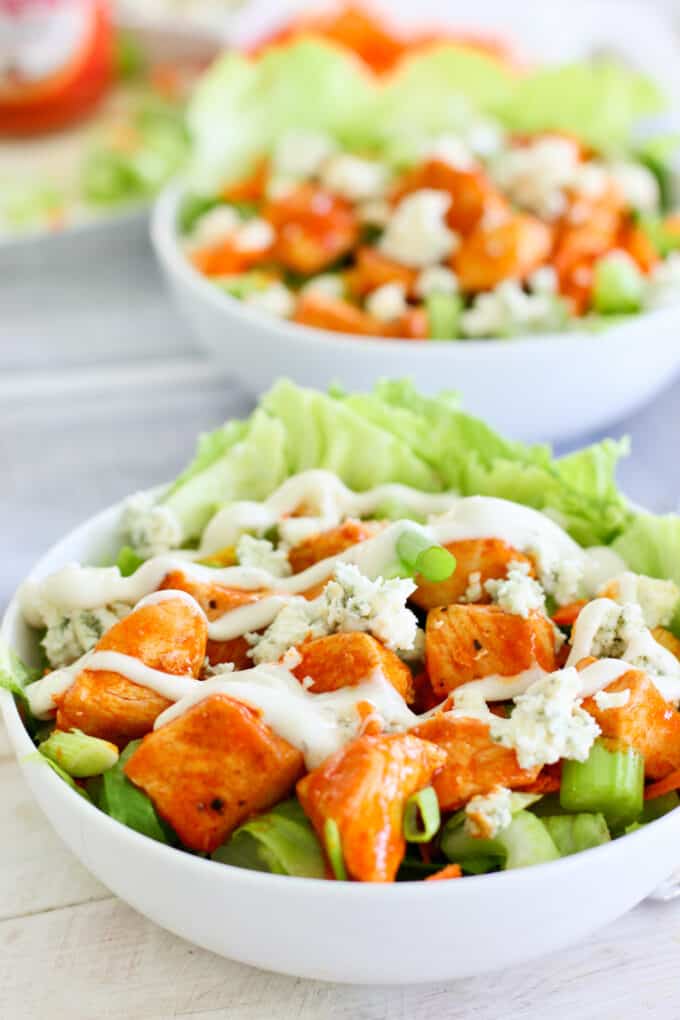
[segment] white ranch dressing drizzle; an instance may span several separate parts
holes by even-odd
[[[342,688],[331,693],[310,694],[290,671],[283,666],[262,665],[255,668],[197,683],[185,697],[159,715],[155,723],[155,730],[177,718],[202,701],[215,695],[226,695],[261,712],[263,720],[280,736],[302,752],[308,769],[313,769],[360,732],[361,722],[356,707],[358,702],[367,701],[373,705],[387,731],[403,731],[419,721],[394,688],[379,672],[375,672],[361,684]]]
[[[332,473],[311,470],[288,480],[264,503],[235,503],[221,511],[204,532],[211,540],[197,554],[175,553],[152,557],[128,577],[122,577],[117,567],[97,568],[70,564],[40,582],[26,582],[20,593],[21,607],[29,624],[41,626],[40,602],[47,602],[68,610],[97,608],[117,601],[132,604],[157,589],[167,574],[177,570],[190,579],[246,591],[274,589],[279,598],[236,608],[208,624],[211,639],[222,640],[267,626],[282,606],[280,599],[300,594],[328,579],[339,561],[355,563],[364,575],[374,580],[396,563],[396,540],[408,529],[420,529],[434,543],[444,544],[474,538],[499,538],[521,551],[548,546],[554,557],[579,561],[586,568],[600,558],[601,549],[582,550],[555,522],[538,511],[504,500],[487,497],[458,498],[450,494],[425,494],[404,486],[380,486],[366,493],[352,493]],[[386,497],[398,498],[420,512],[449,509],[422,527],[407,519],[390,524],[379,534],[290,577],[280,579],[261,569],[237,566],[213,569],[194,560],[235,538],[235,520],[239,529],[259,516],[260,521],[274,519],[314,498],[323,518],[314,518],[314,531],[334,525],[349,513],[362,514],[377,508]],[[621,561],[610,553],[609,576],[620,570]]]
[[[185,591],[173,589],[163,589],[158,591],[154,591],[142,598],[135,606],[135,611],[143,607],[160,604],[167,601],[181,601],[194,612],[205,620],[206,618],[204,611],[194,597]]]
[[[236,543],[242,532],[252,530],[262,533],[284,521],[288,540],[298,541],[310,534],[335,527],[348,517],[368,517],[386,503],[393,502],[425,517],[449,510],[460,498],[455,492],[425,493],[405,485],[393,483],[383,484],[365,492],[358,493],[351,490],[332,472],[318,469],[300,473],[288,479],[264,502],[239,501],[226,506],[215,515],[207,526],[202,537],[199,556],[203,557]],[[290,517],[302,507],[310,511],[306,516]]]

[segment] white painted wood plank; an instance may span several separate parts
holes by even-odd
[[[2,837],[0,841],[0,920],[17,916],[41,912],[98,899],[110,895],[107,890],[88,873],[58,839],[30,795],[15,761],[9,757],[0,762],[0,803],[2,807]],[[11,1016],[0,1009],[0,1017]]]
[[[221,1017],[256,1020],[271,1016],[281,1020],[425,1020],[435,1016],[450,1020],[561,1020],[669,1020],[680,1015],[680,988],[677,977],[677,959],[680,940],[680,906],[644,906],[582,945],[542,961],[498,974],[449,984],[395,988],[362,988],[301,981],[254,970],[200,951],[155,927],[117,900],[104,901],[0,923],[0,1015],[25,1020],[88,1020],[92,1017],[132,1020],[216,1020]]]
[[[12,752],[4,725],[1,716],[0,718],[0,762],[5,758],[11,757]]]

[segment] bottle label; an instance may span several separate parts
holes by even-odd
[[[56,74],[68,65],[85,43],[91,23],[91,2],[87,0],[0,0],[0,91],[4,88],[14,88],[32,84]]]

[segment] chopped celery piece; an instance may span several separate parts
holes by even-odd
[[[325,874],[325,864],[322,849],[312,827],[296,799],[292,799],[278,805],[269,812],[253,819],[238,828],[227,843],[217,849],[212,856],[214,860],[246,869],[293,876],[322,878]]]
[[[253,271],[219,278],[215,281],[218,286],[232,296],[240,300],[247,298],[251,294],[263,290],[268,286],[271,281],[265,274],[257,271]]]
[[[495,838],[504,845],[506,852],[505,870],[514,869],[558,859],[560,855],[549,833],[539,818],[527,811],[521,811],[513,816],[512,823]]]
[[[403,827],[403,833],[406,841],[416,843],[425,843],[430,841],[439,829],[441,820],[438,799],[433,787],[429,786],[419,791],[408,799],[404,810]]]
[[[399,558],[407,570],[420,574],[428,580],[435,583],[444,581],[452,575],[456,567],[456,559],[448,550],[441,546],[432,543],[425,533],[414,528],[409,528],[400,535],[396,543],[396,550]]]
[[[324,843],[329,862],[336,880],[341,881],[347,880],[347,876],[340,832],[336,821],[331,818],[326,818],[324,825]]]
[[[441,849],[448,859],[459,864],[468,873],[479,874],[497,867],[504,871],[558,859],[560,855],[550,835],[540,819],[526,810],[519,810],[513,817],[511,824],[492,839],[480,839],[472,836],[466,831],[461,813],[453,816],[444,828],[441,839]]]
[[[578,814],[564,814],[552,816],[546,816],[541,819],[562,856],[567,856],[610,841],[610,834],[604,816],[600,813],[580,813]]]
[[[440,291],[434,291],[425,298],[425,306],[428,324],[428,335],[430,339],[437,340],[454,339],[458,337],[460,329],[460,320],[463,304],[461,297],[456,294],[447,293]]]
[[[676,791],[671,791],[663,795],[646,801],[638,821],[642,824],[646,824],[659,818],[666,814],[680,805],[680,798]]]
[[[560,794],[560,805],[570,812],[602,812],[610,828],[622,828],[637,819],[643,809],[644,759],[634,748],[611,745],[600,737],[593,745],[586,762],[565,761],[563,765]]]
[[[75,778],[88,778],[102,773],[115,765],[119,757],[118,747],[108,741],[88,735],[74,728],[69,732],[54,730],[47,739],[40,744],[39,751],[46,758],[57,764],[69,775]]]
[[[623,255],[615,254],[603,258],[596,264],[593,291],[593,308],[601,314],[618,314],[636,312],[642,308],[645,289],[645,278],[631,258]]]

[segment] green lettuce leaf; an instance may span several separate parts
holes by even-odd
[[[327,41],[304,39],[289,46],[273,48],[256,62],[231,51],[216,62],[198,84],[188,110],[188,122],[195,153],[188,174],[196,188],[213,189],[223,181],[245,175],[263,153],[270,151],[277,139],[290,130],[322,131],[352,147],[361,147],[371,142],[374,129],[376,96],[371,80],[352,54]]]
[[[212,854],[213,859],[234,866],[272,873],[307,877],[324,878],[326,869],[323,852],[311,824],[295,798],[281,803],[268,812],[251,820],[237,829],[228,842]]]
[[[441,479],[407,443],[384,427],[378,427],[361,412],[353,408],[350,399],[337,398],[312,390],[298,387],[290,381],[281,380],[262,398],[261,407],[280,421],[284,429],[287,475],[313,468],[323,468],[333,471],[351,488],[361,491],[388,481],[398,481],[430,492],[441,487]]]
[[[478,494],[510,499],[553,514],[580,543],[587,545],[611,542],[623,529],[632,515],[615,482],[616,465],[628,445],[607,440],[561,459],[554,459],[548,445],[531,446],[503,438],[482,421],[459,410],[456,396],[447,390],[435,398],[423,396],[407,381],[382,381],[371,393],[348,395],[337,389],[325,394],[281,380],[262,399],[260,405],[248,421],[230,423],[201,438],[196,458],[161,499],[181,521],[185,541],[196,540],[212,515],[225,503],[239,499],[264,499],[287,477],[315,467],[334,471],[349,487],[359,492],[385,482],[397,482],[426,491],[454,490],[463,495]]]
[[[480,52],[450,44],[442,44],[406,59],[389,79],[385,87],[378,94],[378,117],[374,126],[380,141],[388,144],[388,151],[393,151],[397,140],[403,146],[405,142],[442,133],[463,131],[478,112],[491,113],[502,108],[508,93],[514,86],[514,76],[501,62]]]
[[[680,516],[673,514],[659,516],[643,512],[634,515],[630,523],[613,543],[613,547],[625,560],[632,571],[650,576],[673,580],[680,585]]]
[[[652,80],[619,64],[605,61],[544,68],[518,79],[498,115],[511,130],[524,133],[534,133],[546,130],[559,130],[573,133],[597,150],[617,149],[628,144],[634,124],[643,117],[660,111],[665,105],[662,95]]]
[[[175,844],[177,839],[173,831],[158,815],[149,797],[140,789],[129,781],[123,767],[142,741],[137,740],[129,743],[115,765],[88,783],[87,789],[92,799],[101,810],[123,824],[146,836],[166,844]]]
[[[27,666],[16,653],[0,641],[0,688],[7,690],[13,695],[18,705],[21,716],[30,734],[34,735],[42,723],[34,718],[31,712],[26,694],[26,687],[37,680],[41,675],[39,669]]]
[[[196,458],[163,497],[162,501],[180,520],[186,540],[198,537],[210,518],[223,502],[241,499],[263,500],[284,480],[287,474],[285,451],[285,432],[281,423],[258,409],[247,423],[241,422],[230,423],[202,439]]]

